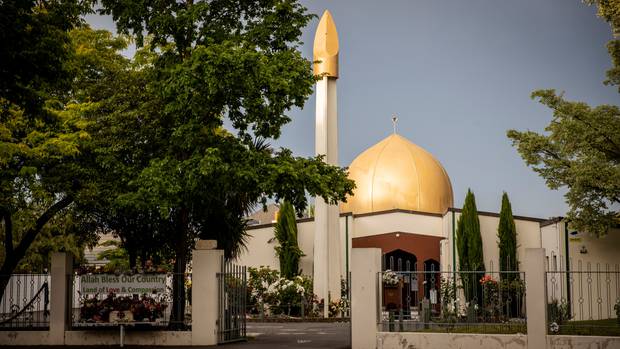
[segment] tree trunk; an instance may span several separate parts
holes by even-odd
[[[177,227],[177,239],[175,249],[176,256],[174,265],[173,284],[173,296],[171,318],[169,326],[174,329],[183,328],[184,326],[184,318],[186,297],[185,290],[185,273],[187,262],[187,234],[188,228],[187,224],[188,220],[188,213],[187,209],[181,208],[179,215],[179,223]]]

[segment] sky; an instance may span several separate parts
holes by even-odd
[[[586,102],[591,105],[620,104],[620,96],[616,88],[604,85],[605,71],[612,66],[605,45],[611,38],[610,26],[596,16],[596,9],[575,0],[339,0],[301,0],[302,4],[318,16],[304,29],[300,51],[311,61],[314,34],[320,16],[326,8],[333,14],[340,41],[338,93],[339,160],[341,166],[348,166],[356,156],[392,133],[391,115],[398,115],[397,132],[430,152],[442,163],[452,182],[456,207],[461,207],[468,187],[475,193],[478,210],[496,212],[500,210],[502,193],[506,191],[510,197],[514,214],[543,218],[565,215],[567,209],[563,190],[553,191],[547,188],[543,179],[526,166],[506,135],[508,129],[543,131],[552,119],[552,111],[530,98],[531,91],[551,88],[564,92],[567,99]],[[303,108],[290,111],[292,122],[284,127],[280,139],[272,142],[272,146],[289,148],[298,156],[314,156],[315,95],[311,95]],[[115,30],[111,17],[91,15],[86,18],[93,28]],[[131,48],[124,53],[130,57],[135,50]]]

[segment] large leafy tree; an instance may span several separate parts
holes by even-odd
[[[298,51],[301,29],[311,18],[298,3],[287,0],[259,0],[242,2],[229,0],[197,1],[141,1],[102,0],[103,13],[112,14],[120,32],[136,35],[138,46],[146,42],[152,54],[149,64],[142,68],[147,78],[131,98],[117,94],[118,103],[110,105],[113,125],[122,119],[129,122],[115,131],[130,134],[137,152],[146,163],[128,183],[128,191],[117,196],[117,202],[144,210],[157,211],[170,232],[159,237],[174,250],[176,275],[173,287],[176,301],[172,310],[173,322],[183,319],[183,278],[189,251],[197,237],[215,239],[230,258],[238,252],[244,241],[245,216],[254,204],[265,202],[269,198],[286,199],[300,212],[307,206],[307,194],[320,196],[334,204],[352,192],[353,185],[343,169],[326,165],[321,158],[298,158],[285,149],[277,151],[266,145],[264,140],[279,138],[281,126],[291,120],[285,113],[294,106],[301,107],[311,92],[314,80],[309,63]],[[119,159],[112,146],[108,151],[112,159]],[[233,130],[223,129],[224,120],[229,120]]]
[[[275,249],[280,263],[280,273],[284,278],[291,279],[299,274],[299,262],[303,254],[298,244],[297,227],[295,216],[295,211],[292,205],[285,201],[281,203],[277,220],[274,229],[276,238],[279,244]]]
[[[460,217],[457,222],[456,239],[457,249],[459,260],[459,271],[461,271],[461,279],[466,301],[470,302],[474,301],[481,305],[482,299],[482,292],[479,281],[484,274],[485,268],[484,264],[482,240],[481,235],[479,219],[475,201],[475,197],[472,191],[468,190]]]
[[[551,90],[539,90],[532,93],[532,97],[553,110],[553,119],[542,134],[531,131],[508,130],[508,135],[527,164],[546,180],[547,185],[552,189],[567,187],[566,200],[569,206],[567,217],[573,228],[601,236],[606,234],[610,227],[617,225],[620,221],[620,217],[617,208],[620,203],[620,108],[613,105],[590,106],[585,103],[565,100],[562,94]],[[586,1],[598,5],[598,15],[610,23],[616,35],[620,24],[620,2],[616,1]],[[620,86],[620,40],[614,39],[608,43],[608,49],[612,59],[613,66],[607,73],[606,84]]]
[[[74,51],[69,38],[69,30],[81,24],[80,15],[89,9],[88,5],[75,0],[23,1],[0,1],[0,43],[3,47],[0,51],[0,215],[3,229],[2,235],[4,252],[0,269],[0,297],[4,291],[10,275],[17,267],[46,225],[59,214],[63,214],[74,201],[81,186],[82,172],[79,164],[80,142],[88,136],[78,115],[90,106],[72,103],[71,86],[74,76],[72,69]]]

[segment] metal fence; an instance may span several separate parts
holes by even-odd
[[[218,318],[217,322],[218,330],[218,343],[224,343],[246,339],[246,320],[247,282],[246,267],[236,265],[221,258],[221,271],[217,273],[218,285]]]
[[[595,335],[620,336],[620,265],[583,263],[579,260],[576,264],[569,263],[569,269],[561,266],[550,265],[546,275],[548,306],[548,334]]]
[[[49,328],[50,277],[48,274],[12,274],[10,278],[0,302],[0,329],[23,330],[43,330]]]
[[[121,324],[135,328],[146,329],[187,330],[191,328],[191,273],[169,273],[163,275],[165,279],[165,290],[161,292],[143,292],[139,293],[128,290],[117,290],[113,292],[89,293],[81,292],[81,278],[85,275],[75,275],[69,276],[69,281],[72,286],[72,329],[88,329],[108,328]],[[175,281],[178,286],[178,292],[174,292]],[[146,276],[158,274],[138,274]]]
[[[377,315],[379,324],[382,331],[396,332],[401,331],[469,332],[476,333],[526,333],[525,296],[525,274],[521,272],[436,271],[432,269],[424,271],[396,271],[386,270],[378,274],[376,282],[379,297]]]

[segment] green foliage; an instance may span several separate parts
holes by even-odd
[[[532,93],[532,98],[553,110],[553,119],[542,134],[531,131],[523,131],[509,130],[507,134],[528,166],[545,179],[548,187],[554,190],[565,186],[568,190],[565,197],[569,207],[567,218],[574,229],[586,231],[599,236],[605,235],[610,228],[620,223],[620,216],[616,205],[620,202],[620,109],[613,105],[603,105],[591,107],[585,103],[565,100],[562,93],[558,94],[553,90],[537,90]],[[598,15],[611,24],[615,35],[617,36],[620,22],[620,2],[587,0],[587,3],[598,5]],[[620,40],[614,39],[607,43],[613,66],[607,73],[606,84],[620,86]]]
[[[129,255],[126,249],[122,247],[121,242],[113,240],[109,240],[99,246],[110,246],[114,248],[104,250],[97,255],[97,260],[107,260],[108,262],[104,267],[104,269],[109,270],[118,271],[118,272],[130,270]]]
[[[0,23],[4,23],[0,32],[0,61],[2,65],[0,72],[0,97],[9,103],[3,105],[4,112],[8,106],[13,105],[32,116],[39,116],[43,113],[45,102],[53,96],[64,96],[69,90],[72,74],[67,62],[71,60],[73,52],[70,46],[69,31],[82,22],[81,15],[90,10],[90,2],[75,0],[5,0],[0,3]]]
[[[498,233],[499,261],[500,267],[500,271],[518,271],[517,248],[517,233],[509,199],[507,193],[503,193],[499,220]],[[511,281],[519,275],[515,273],[501,273],[501,280],[505,279]]]
[[[482,292],[481,287],[478,281],[484,274],[485,269],[484,262],[482,241],[479,221],[474,194],[468,190],[460,217],[457,222],[456,239],[459,261],[459,270],[466,273],[461,274],[461,278],[465,296],[467,303],[475,299],[479,304],[482,300]],[[476,273],[467,273],[468,272],[478,272]]]
[[[304,255],[298,245],[297,230],[297,224],[295,218],[295,214],[293,206],[289,203],[285,201],[281,203],[278,218],[274,228],[275,236],[279,244],[275,250],[280,262],[280,272],[283,278],[291,279],[300,274],[299,265],[299,260]]]
[[[73,98],[75,75],[72,67],[75,62],[75,50],[70,43],[69,30],[81,24],[81,15],[89,10],[89,2],[67,0],[31,1],[10,1],[0,1],[0,23],[7,23],[0,32],[0,40],[2,44],[0,78],[0,219],[2,223],[3,250],[0,272],[0,297],[4,291],[9,275],[19,268],[26,270],[39,270],[47,266],[49,253],[56,250],[66,250],[79,257],[79,249],[88,238],[79,237],[69,238],[70,233],[84,234],[85,230],[72,228],[87,224],[80,219],[89,220],[87,216],[69,212],[84,183],[83,154],[82,145],[91,137],[85,130],[86,124],[80,116],[92,109],[92,103],[81,103]]]

